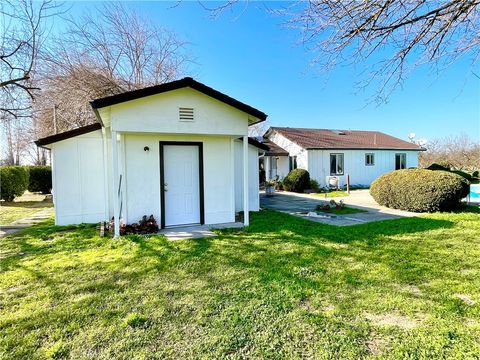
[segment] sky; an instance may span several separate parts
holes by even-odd
[[[313,54],[300,45],[300,33],[294,29],[283,26],[284,19],[266,10],[264,3],[250,1],[248,6],[226,11],[215,19],[197,2],[131,2],[126,4],[159,25],[167,28],[189,43],[188,51],[196,58],[186,74],[214,88],[267,113],[269,126],[371,130],[379,130],[406,140],[409,133],[415,133],[418,139],[433,139],[466,133],[476,140],[480,140],[480,80],[473,75],[470,64],[466,59],[458,62],[439,74],[433,73],[429,67],[416,69],[400,88],[390,95],[387,103],[379,105],[371,101],[371,95],[376,89],[375,81],[364,93],[355,86],[360,78],[355,66],[338,67],[328,73],[311,64]],[[69,14],[74,17],[87,9],[100,4],[93,2],[69,2]],[[59,29],[63,27],[62,20],[56,20],[55,26]],[[205,6],[215,6],[206,1]],[[272,8],[278,4],[269,3]]]

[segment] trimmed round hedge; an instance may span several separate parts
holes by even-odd
[[[295,192],[299,192],[299,193],[303,192],[310,187],[310,177],[308,171],[304,169],[298,169],[298,168],[289,172],[289,174],[284,178],[283,182],[283,186],[285,190]]]
[[[29,166],[29,181],[28,190],[31,192],[40,192],[43,194],[47,194],[51,192],[52,186],[52,172],[50,166]]]
[[[0,198],[8,202],[13,201],[15,197],[20,196],[27,190],[29,183],[29,173],[28,168],[21,166],[7,166],[0,168]]]
[[[381,176],[373,182],[370,189],[370,193],[377,203],[381,205],[396,209],[418,212],[429,212],[451,210],[459,206],[460,200],[468,195],[469,191],[469,182],[461,176],[450,172],[438,170],[416,169],[405,169],[391,172]]]

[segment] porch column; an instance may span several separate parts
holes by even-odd
[[[266,181],[272,179],[271,172],[271,166],[270,161],[271,163],[270,156],[264,156],[264,163],[265,177]]]
[[[249,191],[248,170],[248,135],[243,137],[243,201],[244,221],[244,225],[247,226],[249,225]]]
[[[113,170],[112,168],[113,189],[112,187],[113,195],[113,201],[114,231],[114,238],[119,237],[120,233],[120,227],[119,200],[120,202],[119,195],[119,178],[118,155],[117,131],[111,130],[112,142],[112,162]]]

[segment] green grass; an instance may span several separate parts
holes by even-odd
[[[19,202],[1,202],[0,207],[0,224],[3,225],[9,224],[13,222],[30,216],[44,209],[49,208],[53,206],[52,202],[26,201],[21,201]]]
[[[117,240],[96,237],[95,226],[55,227],[51,222],[0,241],[0,359],[67,358],[77,359],[146,358],[320,358],[324,359],[380,357],[402,359],[477,358],[480,350],[480,215],[476,213],[435,214],[346,227],[334,227],[271,211],[251,215],[252,225],[246,230],[225,230],[216,238],[172,242],[161,237],[128,236]]]
[[[317,206],[316,211],[319,212],[326,213],[330,213],[338,215],[345,215],[359,213],[365,213],[368,211],[364,210],[346,206],[341,207],[343,208],[338,209],[335,207],[331,208],[328,210],[322,210],[320,206]]]
[[[325,196],[329,198],[332,197],[345,197],[350,195],[345,191],[341,190],[332,190],[332,191],[317,193],[313,194],[316,196],[325,198]]]

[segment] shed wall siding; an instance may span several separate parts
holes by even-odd
[[[125,134],[125,184],[126,200],[124,216],[126,223],[137,222],[144,215],[153,214],[158,221],[161,215],[160,198],[160,174],[159,141],[180,141],[203,142],[204,172],[204,190],[205,224],[212,224],[230,222],[234,222],[233,172],[227,169],[231,163],[231,137],[213,136],[209,137],[193,135]],[[145,145],[150,148],[149,152],[144,151]]]
[[[248,150],[249,152],[248,157],[249,165],[248,163],[249,193],[249,211],[258,211],[260,206],[259,203],[259,173],[258,158],[259,152],[257,148],[249,144]],[[243,211],[243,141],[234,140],[235,152],[235,158],[234,162],[235,164],[234,171],[235,193],[235,211]]]
[[[52,159],[53,195],[55,207],[55,225],[62,225],[99,222],[105,220],[106,215],[104,166],[102,134],[100,130],[55,143],[52,147]]]

